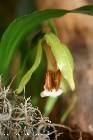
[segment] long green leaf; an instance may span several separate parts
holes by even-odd
[[[72,12],[77,13],[81,13],[86,14],[93,15],[93,5],[89,5],[87,6],[83,6],[83,7],[72,10],[56,9],[54,9],[50,10],[52,9],[42,11],[38,11],[33,13],[29,15],[18,18],[11,23],[6,30],[3,35],[1,39],[0,46],[0,73],[4,73],[6,72],[8,68],[13,55],[15,51],[15,49],[19,47],[21,42],[22,42],[28,33],[30,33],[40,24],[44,21],[51,18],[58,17],[65,15],[66,13],[70,13]]]
[[[37,52],[35,61],[33,65],[27,72],[23,77],[21,81],[17,90],[16,91],[17,93],[21,93],[26,85],[29,81],[34,71],[36,70],[40,63],[42,55],[42,49],[41,44],[41,40],[40,40],[37,46]]]

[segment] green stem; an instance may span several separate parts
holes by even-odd
[[[74,97],[73,95],[72,102],[66,111],[62,116],[61,119],[61,123],[65,122],[65,121],[71,112],[75,105],[77,100],[77,96],[75,95]]]

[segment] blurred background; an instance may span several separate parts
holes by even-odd
[[[30,94],[32,99],[32,104],[39,107],[41,111],[44,115],[49,115],[51,122],[62,123],[75,127],[76,126],[81,128],[84,132],[85,131],[93,133],[93,17],[91,16],[80,14],[68,14],[61,18],[57,18],[53,20],[58,32],[58,35],[61,41],[63,41],[68,46],[72,53],[75,63],[75,70],[74,75],[75,73],[76,91],[73,93],[69,92],[69,93],[61,96],[55,100],[40,97],[40,93],[43,87],[46,69],[46,58],[44,52],[43,54],[43,58],[44,58],[41,62],[40,66],[37,70],[33,75],[31,79],[26,88],[26,93],[29,97]],[[84,5],[93,4],[93,0],[68,0],[70,1],[62,0],[0,0],[0,38],[11,21],[20,16],[28,14],[36,10],[52,8],[54,8],[73,9]],[[16,51],[15,55],[14,55],[8,72],[7,77],[4,77],[4,80],[9,81],[16,75],[17,75],[12,88],[16,86],[19,82],[21,78],[30,67],[33,63],[35,54],[35,50],[33,47],[33,54],[30,50],[31,43],[31,39],[41,28],[41,27],[38,29],[36,29],[36,32],[28,36],[24,41],[20,49]],[[77,101],[75,100],[74,96],[77,96]],[[43,27],[46,28],[48,27]]]

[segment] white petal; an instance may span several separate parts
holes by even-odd
[[[62,89],[57,89],[59,90],[53,89],[50,91],[49,92],[46,88],[44,91],[42,91],[40,96],[43,97],[51,96],[52,97],[56,97],[62,94],[63,90],[62,92]]]

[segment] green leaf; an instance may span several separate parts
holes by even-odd
[[[31,77],[34,72],[38,67],[40,63],[42,55],[42,49],[41,44],[41,40],[40,40],[37,46],[37,52],[35,61],[33,65],[27,72],[23,77],[21,81],[17,90],[16,91],[18,94],[22,92],[24,88],[29,81]]]
[[[44,38],[49,46],[51,47],[51,50],[53,54],[55,57],[57,63],[58,69],[60,69],[61,72],[63,77],[67,82],[71,89],[73,90],[75,89],[75,85],[74,81],[73,76],[74,65],[72,56],[70,52],[66,46],[62,43],[60,41],[55,34],[51,33],[47,33],[44,37]]]
[[[47,61],[45,53],[43,49],[42,50],[42,58],[38,68],[37,68],[31,77],[30,81],[29,82],[26,89],[28,89],[29,87],[30,91],[28,94],[25,95],[30,96],[34,98],[33,95],[34,92],[34,96],[38,97],[36,98],[40,97],[40,94],[42,90],[42,88],[44,85],[45,75],[47,67]],[[31,54],[30,59],[31,63],[30,61],[31,65],[34,61],[36,53],[36,47],[32,47],[34,48],[30,51],[32,51]],[[32,100],[33,102],[33,99]]]
[[[6,30],[3,35],[1,39],[0,46],[0,65],[2,65],[2,67],[0,67],[0,73],[3,73],[4,74],[7,70],[11,61],[13,55],[15,51],[15,49],[17,49],[20,45],[22,41],[23,40],[24,40],[27,35],[28,34],[34,31],[37,26],[45,20],[46,20],[52,17],[52,16],[56,17],[56,13],[59,16],[64,14],[65,12],[65,10],[59,11],[59,12],[55,10],[44,10],[46,11],[41,11],[33,12],[32,14],[18,18],[11,23]]]
[[[75,105],[77,101],[77,96],[75,94],[72,98],[72,101],[69,105],[67,109],[64,113],[63,115],[62,113],[61,122],[62,123],[64,123],[69,115],[72,111],[75,106]]]
[[[86,14],[93,15],[93,5],[89,5],[87,6],[83,6],[83,7],[72,10],[56,9],[51,9],[38,11],[34,12],[31,14],[26,16],[20,17],[13,21],[8,27],[4,33],[1,39],[0,46],[0,73],[6,73],[9,67],[10,62],[15,51],[15,49],[16,49],[20,46],[20,42],[21,44],[22,40],[24,40],[28,33],[30,33],[34,31],[36,27],[44,21],[50,19],[50,18],[59,17],[65,15],[67,13],[81,13]]]
[[[71,10],[71,12],[76,13],[80,13],[84,14],[93,15],[93,4],[84,6]]]

